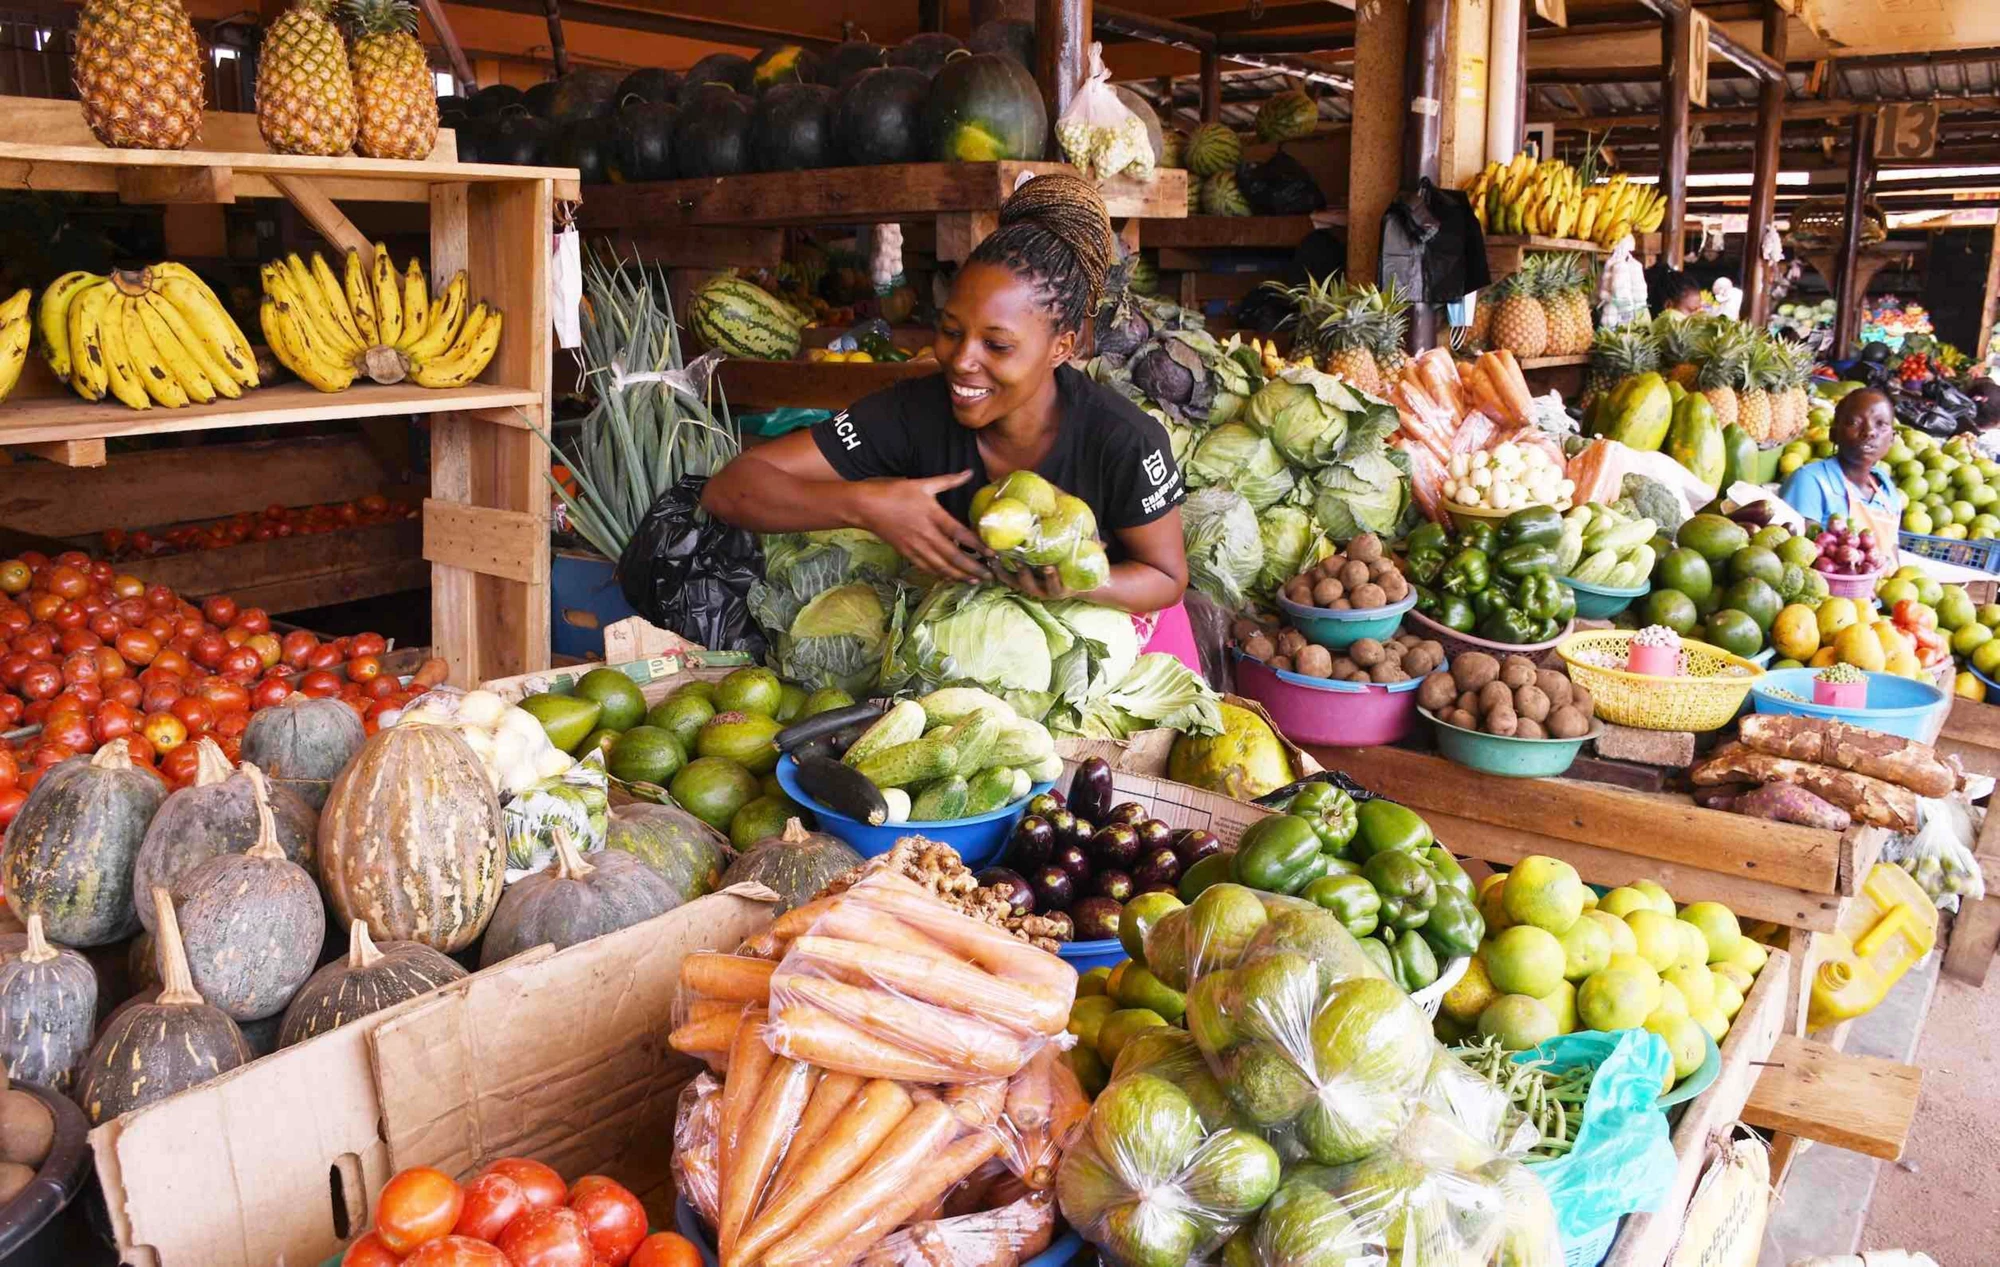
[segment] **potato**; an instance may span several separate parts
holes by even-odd
[[[1355,606],[1350,599],[1346,597],[1342,597],[1331,604],[1330,610],[1349,610]]]
[[[1534,683],[1536,675],[1536,669],[1532,662],[1521,656],[1509,654],[1502,664],[1498,677],[1511,688]]]
[[[1511,690],[1502,680],[1493,680],[1482,687],[1478,693],[1479,712],[1483,717],[1503,708],[1513,713],[1513,699]]]
[[[1262,629],[1255,621],[1245,617],[1237,617],[1231,625],[1231,637],[1240,644],[1261,633]]]
[[[0,1205],[4,1205],[15,1197],[33,1181],[36,1173],[35,1169],[18,1163],[0,1163]]]
[[[1453,677],[1460,689],[1475,691],[1497,678],[1499,673],[1499,661],[1491,655],[1483,652],[1469,652],[1459,657],[1451,666]]]
[[[1404,645],[1393,640],[1383,644],[1383,655],[1385,660],[1401,663],[1405,657],[1406,651]]]
[[[1579,685],[1572,683],[1570,706],[1576,708],[1586,719],[1594,717],[1594,702],[1588,690]]]
[[[1367,563],[1356,560],[1351,560],[1340,568],[1339,578],[1344,586],[1350,590],[1369,582],[1371,578]]]
[[[1242,643],[1242,649],[1245,654],[1258,661],[1267,661],[1277,653],[1274,642],[1260,632]]]
[[[1502,736],[1512,736],[1517,732],[1519,720],[1516,713],[1510,708],[1497,708],[1487,713],[1480,728],[1487,733]]]
[[[1346,552],[1350,558],[1367,564],[1383,558],[1383,549],[1380,539],[1373,532],[1360,534],[1347,544]]]
[[[1536,684],[1548,698],[1552,708],[1559,708],[1568,703],[1571,697],[1571,683],[1564,673],[1551,669],[1539,669],[1536,676]]]
[[[1364,684],[1370,682],[1370,671],[1357,668],[1347,679],[1347,681]]]
[[[1548,716],[1551,706],[1550,698],[1537,686],[1531,683],[1516,687],[1514,691],[1514,709],[1521,718],[1539,723]]]
[[[1273,656],[1267,663],[1272,670],[1292,671],[1293,667],[1293,660],[1288,656],[1281,654]]]
[[[1530,739],[1541,739],[1547,737],[1541,724],[1533,719],[1523,716],[1518,716],[1516,724],[1515,737]]]
[[[1344,596],[1345,592],[1341,582],[1331,579],[1322,579],[1312,586],[1312,601],[1315,606],[1325,607]]]
[[[1440,671],[1426,675],[1418,689],[1418,702],[1421,707],[1435,714],[1441,714],[1454,706],[1457,696],[1456,688],[1448,673]]]
[[[1331,675],[1332,657],[1327,648],[1314,644],[1309,644],[1299,650],[1295,658],[1295,672],[1315,678],[1325,678]]]
[[[1295,657],[1300,649],[1307,644],[1307,640],[1301,631],[1288,627],[1280,631],[1276,644],[1279,653],[1290,658]]]
[[[1472,712],[1462,709],[1454,709],[1442,718],[1449,724],[1467,730],[1478,730],[1478,719]]]
[[[1427,674],[1439,668],[1439,661],[1421,646],[1408,649],[1403,659],[1403,665],[1406,670],[1414,674]]]
[[[1410,675],[1403,670],[1401,666],[1392,661],[1385,661],[1371,669],[1370,677],[1373,682],[1381,684],[1404,682],[1409,680]]]
[[[1346,680],[1359,668],[1347,655],[1334,658],[1331,669],[1331,676],[1338,680]]]
[[[1379,579],[1378,583],[1389,603],[1399,602],[1409,595],[1409,584],[1399,571],[1392,569]]]
[[[1368,562],[1371,578],[1380,581],[1382,577],[1398,571],[1393,560],[1384,558]]]
[[[1284,590],[1285,596],[1294,603],[1304,606],[1311,606],[1313,583],[1309,578],[1302,576],[1288,583]]]
[[[1563,739],[1580,737],[1588,733],[1590,727],[1587,717],[1574,707],[1565,705],[1554,710],[1547,719],[1546,728],[1549,737]]]
[[[1418,646],[1426,651],[1435,658],[1437,663],[1442,664],[1446,657],[1445,649],[1442,643],[1435,639],[1422,639],[1417,642]]]
[[[1382,587],[1370,581],[1353,588],[1349,596],[1355,608],[1364,610],[1385,606],[1388,600]]]
[[[1460,694],[1456,702],[1457,708],[1475,714],[1479,711],[1478,696],[1476,692],[1466,691]]]
[[[11,1090],[0,1094],[0,1160],[38,1167],[47,1157],[53,1142],[55,1123],[53,1114],[43,1103],[27,1092]]]
[[[1358,666],[1369,669],[1382,662],[1385,657],[1384,646],[1378,641],[1371,638],[1362,638],[1351,644],[1347,651],[1348,656]]]

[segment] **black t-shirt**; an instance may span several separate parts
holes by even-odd
[[[1056,371],[1060,422],[1055,444],[1034,470],[1059,488],[1085,501],[1095,514],[1110,557],[1116,562],[1126,555],[1114,532],[1152,522],[1183,501],[1187,493],[1164,427],[1124,397],[1065,364]],[[958,519],[968,522],[972,496],[990,481],[973,430],[959,425],[951,413],[946,376],[940,373],[906,381],[867,397],[811,429],[819,450],[842,479],[855,480],[880,477],[922,478],[972,469],[975,478],[942,494],[939,502]]]

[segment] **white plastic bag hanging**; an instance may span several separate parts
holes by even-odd
[[[1152,180],[1155,169],[1155,154],[1143,121],[1120,101],[1110,85],[1110,73],[1103,62],[1101,43],[1091,43],[1089,75],[1057,123],[1057,136],[1069,162],[1097,181],[1122,174],[1144,182]]]

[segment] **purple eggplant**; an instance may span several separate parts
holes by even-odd
[[[1171,847],[1173,843],[1173,832],[1165,823],[1157,819],[1145,818],[1132,825],[1143,848]]]
[[[1072,814],[1069,818],[1069,824],[1066,831],[1061,824],[1057,825],[1056,839],[1058,844],[1071,843],[1086,845],[1097,829],[1092,821]]]
[[[1071,914],[1076,940],[1085,941],[1112,939],[1118,937],[1122,913],[1121,904],[1111,898],[1098,896],[1079,899],[1072,905]]]
[[[1075,882],[1069,871],[1058,865],[1052,863],[1037,870],[1032,877],[1033,896],[1038,908],[1044,912],[1065,909],[1071,904],[1075,890]]]
[[[1055,833],[1049,821],[1039,816],[1029,815],[1021,820],[1012,834],[1007,854],[1009,860],[1016,870],[1024,873],[1047,862],[1055,844]]]
[[[1109,898],[1121,902],[1128,900],[1134,895],[1136,885],[1131,875],[1126,872],[1118,870],[1102,870],[1095,876],[1094,887],[1096,895]]]
[[[1073,878],[1079,886],[1087,885],[1095,870],[1083,846],[1072,844],[1062,844],[1057,846],[1050,858],[1051,864],[1063,867]]]
[[[1181,871],[1181,864],[1172,847],[1162,847],[1142,853],[1133,874],[1135,879],[1142,887],[1157,884],[1176,885]]]
[[[1173,843],[1174,851],[1184,869],[1192,866],[1201,859],[1221,851],[1223,846],[1220,840],[1212,833],[1203,829],[1193,828],[1176,833]]]
[[[1108,813],[1106,821],[1135,825],[1147,817],[1145,809],[1138,802],[1126,801],[1114,806]]]
[[[1064,799],[1060,793],[1051,790],[1040,794],[1031,799],[1026,810],[1027,814],[1046,818],[1055,812],[1065,808]]]
[[[1138,834],[1131,826],[1123,823],[1112,823],[1098,830],[1091,838],[1087,850],[1096,866],[1121,869],[1131,868],[1139,856],[1141,844]]]
[[[1024,915],[1033,913],[1035,906],[1034,894],[1027,880],[1017,872],[1004,867],[988,867],[975,874],[975,879],[980,885],[1000,893],[1008,899],[1013,915]]]
[[[1054,926],[1053,936],[1060,941],[1072,941],[1074,934],[1074,927],[1070,916],[1065,910],[1043,911],[1041,916]]]
[[[1076,816],[1096,822],[1102,822],[1109,811],[1114,793],[1112,772],[1108,762],[1101,758],[1092,757],[1079,764],[1070,784],[1068,806]]]

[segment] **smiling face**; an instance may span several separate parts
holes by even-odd
[[[1838,404],[1830,431],[1843,464],[1852,468],[1867,469],[1880,462],[1894,441],[1894,413],[1888,397],[1877,389],[1861,389],[1848,394]]]
[[[1005,266],[973,261],[960,269],[937,325],[933,347],[949,385],[952,411],[959,425],[979,430],[1025,406],[1041,393],[1053,388],[1053,370],[1073,355],[1077,335],[1058,330],[1034,284]]]

